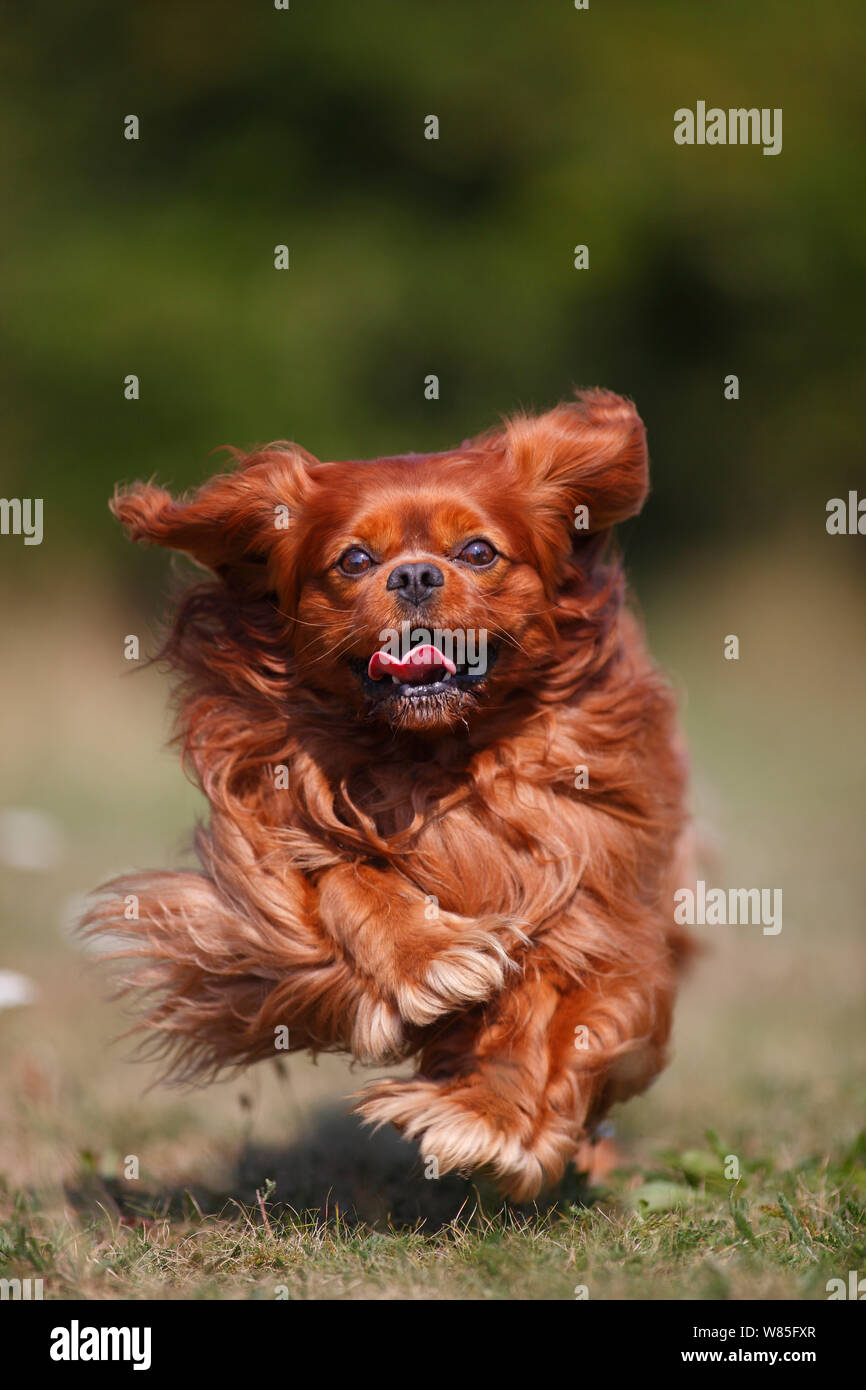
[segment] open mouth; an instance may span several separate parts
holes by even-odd
[[[488,649],[484,669],[464,663],[456,663],[437,647],[428,642],[415,647],[403,657],[395,657],[385,650],[375,652],[368,662],[354,658],[351,663],[367,694],[377,703],[392,699],[422,702],[463,695],[482,685],[496,659],[496,650]]]

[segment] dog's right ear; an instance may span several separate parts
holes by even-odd
[[[632,402],[611,392],[597,389],[578,392],[577,402],[565,403],[537,417],[518,416],[507,423],[506,447],[518,477],[527,488],[533,503],[547,521],[559,515],[571,530],[574,506],[583,503],[588,514],[588,531],[603,531],[640,511],[649,489],[647,444],[644,426]]]
[[[524,501],[541,572],[547,584],[555,588],[562,578],[564,565],[576,540],[590,534],[601,535],[640,510],[649,489],[646,431],[633,403],[610,392],[597,389],[579,392],[576,402],[564,403],[539,416],[518,415],[509,420],[499,439],[512,469],[513,486]]]
[[[277,443],[245,457],[236,454],[237,470],[216,476],[194,492],[175,500],[168,491],[151,483],[135,483],[129,489],[117,491],[109,506],[132,539],[184,552],[201,565],[222,575],[236,566],[264,561],[301,507],[312,485],[309,469],[317,460],[293,444]]]

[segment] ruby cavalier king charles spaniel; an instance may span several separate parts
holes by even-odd
[[[145,1004],[141,1026],[179,1077],[209,1076],[290,1050],[342,1051],[369,1065],[414,1059],[414,1074],[373,1081],[356,1100],[367,1122],[395,1124],[441,1172],[486,1170],[514,1200],[527,1200],[562,1176],[610,1106],[644,1089],[665,1064],[674,997],[691,944],[673,920],[673,891],[689,878],[684,756],[672,694],[646,653],[638,623],[625,606],[622,568],[610,544],[613,525],[639,512],[649,487],[645,430],[631,402],[596,389],[539,416],[520,415],[451,451],[324,463],[293,444],[279,443],[235,460],[231,468],[181,500],[148,483],[117,493],[112,508],[131,538],[187,553],[208,575],[181,595],[163,654],[179,677],[178,740],[211,811],[195,842],[201,871],[136,873],[108,883],[85,922],[132,962],[123,984]]]

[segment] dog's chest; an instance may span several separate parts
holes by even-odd
[[[479,780],[463,771],[459,776],[437,766],[388,764],[358,770],[348,779],[347,790],[359,822],[374,826],[377,835],[401,856],[401,871],[423,886],[428,879],[439,881],[444,875],[465,892],[485,879],[491,888],[501,879],[518,886],[524,868],[539,882],[551,875],[550,892],[557,896],[561,892],[564,864],[584,838],[576,819],[581,813],[571,792],[562,794],[552,787],[520,783],[512,776]]]

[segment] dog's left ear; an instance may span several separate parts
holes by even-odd
[[[277,443],[246,457],[236,455],[237,470],[214,477],[194,493],[175,499],[166,490],[151,483],[138,483],[116,493],[109,507],[132,539],[181,551],[222,577],[260,569],[302,505],[311,485],[308,467],[317,461],[296,446]]]
[[[644,425],[631,402],[608,391],[592,390],[579,393],[576,403],[563,404],[538,417],[518,416],[507,423],[504,442],[519,487],[523,487],[546,540],[553,541],[552,529],[565,525],[575,534],[603,531],[640,511],[649,489],[648,458]]]

